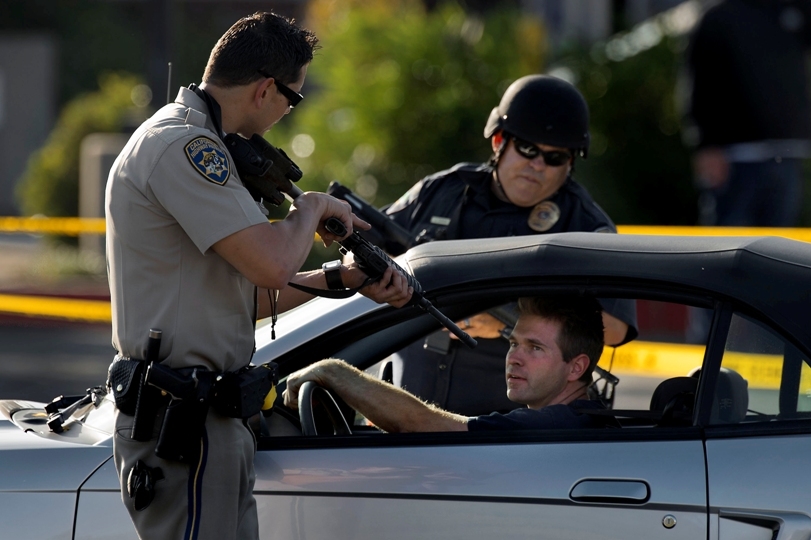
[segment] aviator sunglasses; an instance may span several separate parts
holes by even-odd
[[[291,109],[298,105],[305,97],[301,94],[296,92],[287,86],[281,83],[274,77],[263,70],[260,69],[256,71],[266,78],[274,78],[274,83],[277,87],[279,91],[284,97],[288,99],[289,105]]]
[[[530,142],[514,137],[513,141],[516,151],[523,157],[531,160],[541,155],[545,164],[549,166],[556,167],[561,166],[569,162],[572,156],[569,152],[555,150],[549,151],[545,151],[541,149],[536,145]]]

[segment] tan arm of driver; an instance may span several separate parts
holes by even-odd
[[[504,324],[485,312],[457,322],[458,325],[472,337],[477,338],[495,339],[500,337],[500,331],[504,328]],[[604,341],[606,345],[613,346],[621,342],[625,339],[628,329],[628,325],[622,321],[605,312],[602,312],[603,323],[604,327]],[[457,339],[455,335],[451,335],[451,339]]]
[[[604,329],[604,343],[609,346],[613,346],[619,344],[625,339],[628,329],[628,324],[603,311],[602,314]]]
[[[418,432],[467,431],[467,417],[451,413],[426,404],[408,392],[373,377],[340,360],[334,359],[323,360],[289,376],[284,396],[285,405],[298,408],[298,390],[303,382],[312,381],[333,391],[351,407],[362,414],[376,426],[386,432]]]

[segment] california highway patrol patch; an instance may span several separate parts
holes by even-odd
[[[223,185],[227,182],[230,172],[230,166],[226,153],[212,140],[206,137],[197,137],[185,146],[185,151],[191,163],[198,172],[208,180],[219,185]]]

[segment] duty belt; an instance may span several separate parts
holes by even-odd
[[[277,365],[272,362],[258,366],[249,365],[236,372],[212,372],[201,366],[173,369],[158,363],[116,356],[108,371],[108,386],[121,413],[135,417],[131,437],[142,442],[154,438],[159,411],[166,410],[159,427],[156,455],[168,459],[187,462],[194,459],[209,407],[225,416],[245,419],[272,408],[276,396],[275,387],[278,381]]]

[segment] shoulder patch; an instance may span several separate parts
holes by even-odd
[[[219,185],[224,185],[227,181],[230,175],[230,165],[226,153],[212,140],[206,137],[197,137],[187,144],[184,149],[187,156],[193,167],[203,176],[208,180]]]

